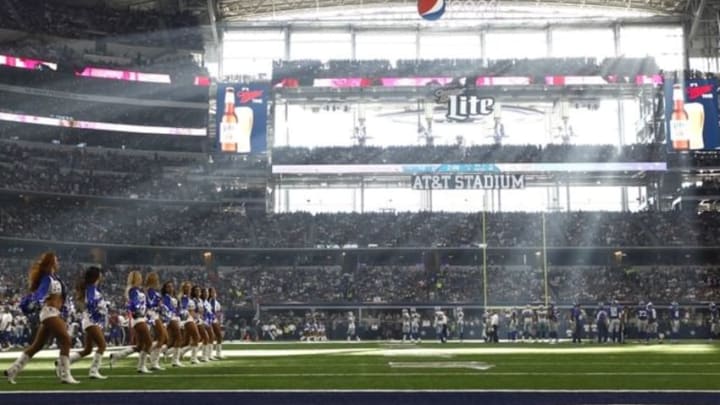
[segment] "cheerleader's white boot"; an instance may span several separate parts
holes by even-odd
[[[92,379],[107,379],[107,377],[102,375],[99,371],[101,366],[102,360],[102,354],[95,352],[91,366],[89,372],[89,377]]]
[[[150,361],[151,365],[149,369],[154,370],[162,371],[166,369],[159,364],[160,354],[160,349],[153,349],[150,355]]]
[[[153,373],[146,367],[146,365],[148,358],[148,353],[143,351],[139,353],[139,357],[138,361],[137,372],[141,374],[149,374]]]
[[[171,348],[173,357],[172,363],[172,367],[184,367],[184,366],[180,361],[181,349],[179,348]]]
[[[9,368],[3,372],[4,376],[7,377],[9,384],[16,384],[15,379],[17,375],[21,372],[28,363],[30,361],[30,357],[23,352]]]
[[[68,356],[60,356],[59,360],[60,378],[61,382],[65,384],[79,384],[79,382],[73,378],[70,369],[70,360]]]

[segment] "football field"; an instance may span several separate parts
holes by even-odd
[[[486,391],[530,392],[541,391],[633,392],[638,391],[669,392],[703,391],[715,395],[720,405],[720,344],[695,341],[679,344],[639,344],[611,345],[585,344],[503,343],[496,345],[481,343],[435,343],[405,344],[398,342],[324,343],[251,343],[225,344],[223,352],[225,359],[192,366],[186,357],[184,368],[172,368],[165,362],[166,371],[157,371],[150,375],[141,375],[136,372],[136,357],[131,357],[116,363],[112,369],[106,359],[102,372],[110,378],[106,380],[91,380],[87,378],[89,359],[75,364],[72,373],[82,383],[74,386],[60,384],[54,374],[53,359],[57,351],[42,351],[18,377],[16,385],[0,384],[0,392],[34,393],[67,391],[115,393],[145,391],[171,392],[276,391],[339,391]],[[0,354],[0,367],[6,368],[16,356],[17,351]]]

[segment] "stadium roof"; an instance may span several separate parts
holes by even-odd
[[[321,11],[325,9],[377,6],[415,6],[415,0],[217,0],[219,15],[228,20],[239,20],[301,10],[314,11]],[[708,0],[531,0],[446,0],[450,7],[455,3],[460,4],[464,7],[474,4],[478,7],[500,7],[530,5],[555,6],[576,6],[584,8],[598,8],[645,12],[656,15],[691,15],[692,10],[697,8],[697,3]]]

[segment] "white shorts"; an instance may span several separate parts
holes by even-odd
[[[40,319],[41,323],[42,322],[47,319],[54,317],[60,317],[60,312],[61,311],[56,308],[47,305],[43,305],[39,315]]]
[[[146,323],[146,319],[145,317],[141,317],[141,318],[134,319],[130,319],[130,326],[134,328],[137,325],[142,323]]]
[[[104,328],[104,324],[93,322],[87,314],[85,314],[82,319],[81,326],[83,331],[88,329],[88,328],[92,326],[96,326],[102,329]]]

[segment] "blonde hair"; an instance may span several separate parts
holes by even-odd
[[[178,298],[180,298],[183,296],[188,296],[188,298],[191,294],[192,288],[193,287],[192,283],[188,281],[184,281],[181,285],[179,290],[178,293]],[[188,290],[187,291],[187,292],[184,291]]]
[[[129,292],[131,288],[135,287],[139,287],[142,285],[143,279],[142,275],[140,271],[131,271],[128,275],[125,293],[126,297],[129,297]]]
[[[160,288],[160,283],[158,274],[155,272],[151,272],[147,274],[145,281],[145,287],[150,288],[154,288],[152,289],[159,290]]]

